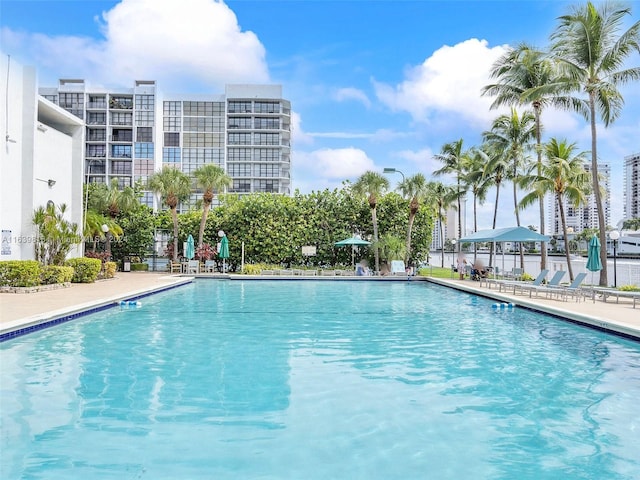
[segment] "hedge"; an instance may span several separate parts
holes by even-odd
[[[73,267],[75,272],[71,282],[75,283],[91,283],[95,282],[101,270],[102,262],[98,259],[81,257],[67,260],[64,265]]]
[[[115,262],[105,262],[104,264],[104,268],[103,277],[106,278],[113,278],[117,269],[117,263]]]
[[[33,260],[10,260],[10,261],[0,261],[0,286],[25,287],[30,287],[40,285],[40,262]]]
[[[49,265],[41,267],[40,278],[40,283],[44,285],[53,284],[59,284],[69,282],[71,281],[74,275],[74,268],[67,266],[62,266]]]
[[[131,271],[148,271],[149,267],[149,265],[145,263],[131,263]]]

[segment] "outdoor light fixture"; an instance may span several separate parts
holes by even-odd
[[[614,288],[617,288],[617,270],[616,266],[617,242],[620,237],[620,232],[616,231],[618,230],[614,230],[609,233],[610,238],[613,242],[613,249],[614,271]]]
[[[52,179],[47,179],[47,180],[36,178],[35,180],[43,182],[48,184],[48,187],[51,188],[56,184],[56,181]]]
[[[395,168],[391,167],[386,167],[383,169],[383,173],[398,173],[402,175],[403,181],[404,183],[405,179],[405,175],[399,170]]]
[[[218,232],[218,236],[221,238],[225,236],[225,232],[223,230],[219,230]]]

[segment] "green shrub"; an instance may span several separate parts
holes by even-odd
[[[631,292],[640,291],[640,287],[633,285],[624,285],[617,288],[621,291],[629,291]]]
[[[74,275],[74,269],[69,266],[63,266],[47,265],[41,267],[40,277],[40,281],[42,285],[56,284],[60,284],[65,283],[71,281]]]
[[[117,269],[117,263],[115,262],[105,262],[103,266],[103,278],[113,278]]]
[[[534,279],[534,277],[526,272],[522,274],[521,279],[523,281],[533,281]]]
[[[74,267],[74,275],[72,279],[72,283],[91,283],[95,282],[101,270],[101,260],[83,257],[66,260],[65,265]]]
[[[4,261],[0,262],[0,286],[27,287],[36,286],[40,284],[40,262],[33,260],[26,260],[22,261],[14,260],[12,261]]]
[[[131,271],[148,271],[149,267],[148,264],[144,263],[131,263]]]
[[[263,264],[265,263],[259,263],[257,264],[245,264],[243,273],[247,275],[260,275],[262,270],[277,270],[283,267],[282,266]]]

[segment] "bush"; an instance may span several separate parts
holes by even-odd
[[[131,263],[131,271],[148,271],[149,267],[149,265],[145,263]]]
[[[633,292],[640,291],[640,287],[638,287],[634,285],[624,285],[617,288],[621,291],[626,291]]]
[[[103,278],[113,278],[117,269],[117,263],[115,262],[105,262],[103,268]]]
[[[94,259],[83,257],[79,258],[68,259],[65,263],[65,265],[70,266],[74,268],[74,275],[72,279],[72,283],[91,283],[95,282],[101,270],[101,261],[98,259]]]
[[[27,287],[36,286],[40,284],[40,262],[32,260],[19,261],[15,260],[13,261],[0,261],[0,286]]]
[[[74,269],[69,266],[60,266],[49,265],[41,267],[40,278],[40,283],[44,285],[55,284],[60,284],[65,283],[71,281],[74,275]]]
[[[533,281],[534,279],[534,277],[526,272],[522,274],[521,279],[523,281]]]

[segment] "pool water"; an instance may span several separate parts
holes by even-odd
[[[141,307],[116,308],[0,344],[1,413],[0,478],[15,479],[445,479],[640,479],[640,344],[521,309],[493,310],[492,301],[421,282],[223,281],[205,280],[143,299]]]

